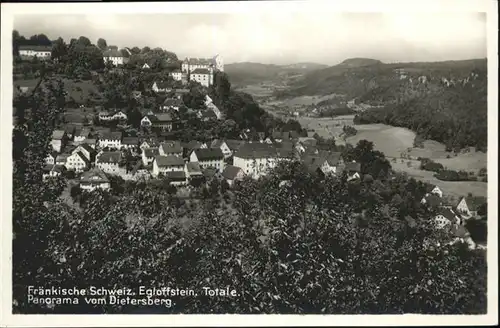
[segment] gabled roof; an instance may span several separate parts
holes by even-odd
[[[122,157],[121,152],[117,151],[106,151],[99,154],[96,161],[98,163],[105,163],[118,164],[120,161]]]
[[[291,157],[293,154],[293,150],[286,148],[280,148],[273,144],[261,143],[258,142],[254,143],[247,143],[241,146],[238,150],[234,156],[237,157],[249,159],[264,158],[282,158]]]
[[[109,49],[111,50],[107,50],[103,51],[103,57],[124,57],[121,51],[113,49]]]
[[[155,160],[158,166],[160,167],[177,166],[181,166],[185,164],[184,160],[176,156],[171,155],[167,156],[163,156],[159,155],[155,157]]]
[[[38,45],[20,45],[19,48],[19,50],[28,50],[44,52],[50,51],[52,50],[52,46]]]
[[[210,167],[202,170],[203,174],[206,178],[212,178],[216,176],[217,174],[217,170],[214,168],[210,168]]]
[[[441,208],[438,213],[438,214],[442,215],[446,218],[452,222],[455,222],[456,214],[451,210],[447,208]]]
[[[225,142],[224,140],[220,139],[215,139],[211,142],[210,147],[213,148],[220,148]]]
[[[122,138],[122,132],[116,131],[118,132],[108,132],[104,134],[103,135],[101,139],[104,140],[121,140]]]
[[[147,148],[143,150],[146,158],[151,158],[155,157],[159,155],[159,150],[156,148]]]
[[[204,68],[198,68],[194,70],[190,73],[193,74],[202,74],[209,75],[210,73],[210,71],[208,69]]]
[[[361,164],[358,162],[349,162],[345,164],[345,167],[346,171],[351,172],[360,172],[361,170]]]
[[[229,180],[234,180],[240,172],[243,172],[243,170],[239,167],[232,165],[227,165],[222,173],[223,177]]]
[[[186,175],[184,171],[169,171],[171,172],[166,172],[166,176],[169,177],[167,178],[173,181],[185,181],[186,179]]]
[[[158,89],[167,89],[169,85],[169,83],[165,81],[157,81],[155,82]]]
[[[220,160],[224,158],[224,156],[220,148],[207,148],[203,149],[197,149],[193,150],[195,153],[199,161],[216,160]]]
[[[458,202],[457,205],[464,199],[465,199],[467,206],[470,211],[477,211],[480,206],[485,203],[486,203],[486,200],[481,197],[467,196],[468,197],[461,197]]]
[[[212,58],[187,58],[183,61],[191,65],[213,65],[214,63],[214,59]]]
[[[189,150],[198,149],[202,147],[203,143],[199,141],[193,140],[190,141],[186,143],[181,143],[182,147],[187,149]]]
[[[91,154],[95,152],[95,151],[90,145],[86,143],[83,143],[79,145],[78,146],[74,151],[79,150],[77,149],[82,148],[87,151]]]
[[[175,98],[166,98],[163,104],[165,106],[170,106],[177,107],[183,105],[183,103],[181,99]]]
[[[200,166],[198,162],[190,162],[186,164],[187,171],[188,171],[190,175],[199,175],[203,174]]]
[[[173,121],[171,115],[167,113],[160,113],[153,115],[156,117],[156,121],[154,122],[169,122]]]
[[[244,142],[246,141],[240,140],[230,139],[226,139],[225,141],[231,151],[233,151],[237,150],[246,143]]]
[[[137,137],[124,137],[122,141],[122,144],[129,145],[137,145],[139,142],[139,138]]]
[[[92,138],[88,138],[84,140],[83,139],[82,144],[93,145],[91,144],[95,145],[97,141],[96,139]]]
[[[181,153],[183,152],[183,148],[180,142],[178,141],[173,141],[169,140],[171,141],[166,141],[160,144],[160,147],[162,147],[164,153],[168,154],[173,153]]]
[[[54,130],[52,134],[52,139],[55,140],[60,140],[64,137],[65,133],[65,131],[63,130]]]
[[[442,205],[442,199],[439,197],[433,194],[427,194],[424,198],[427,205],[431,207],[438,207]]]
[[[211,119],[217,119],[217,117],[216,113],[212,110],[207,110],[202,112],[202,118]]]
[[[52,164],[46,164],[42,169],[42,171],[47,173],[51,171],[54,165]]]
[[[57,164],[53,166],[52,171],[56,172],[61,173],[66,170],[66,167],[63,165],[57,165]]]
[[[80,182],[89,183],[104,183],[109,182],[109,180],[104,172],[97,168],[95,168],[91,170],[83,173],[80,179]]]
[[[77,153],[76,151],[76,156],[77,156],[87,165],[91,164],[90,163],[89,161],[84,154],[80,151],[78,151]]]
[[[80,136],[87,138],[90,134],[90,130],[91,129],[83,127],[85,128],[83,128],[77,133],[79,137]]]
[[[64,161],[62,160],[66,161],[68,157],[69,156],[71,155],[66,153],[62,153],[58,155],[57,154],[56,161],[56,162],[60,161]]]

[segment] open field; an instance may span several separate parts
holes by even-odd
[[[382,151],[391,161],[392,167],[398,171],[405,172],[410,176],[422,181],[428,182],[437,185],[447,194],[457,196],[462,196],[470,192],[474,195],[487,197],[487,183],[472,181],[461,181],[457,182],[437,180],[430,171],[419,170],[420,162],[415,159],[421,157],[429,158],[442,164],[448,169],[472,171],[476,172],[487,165],[487,154],[479,152],[454,155],[454,153],[446,152],[443,144],[430,140],[424,141],[424,148],[413,148],[414,132],[407,129],[380,124],[354,125],[358,131],[356,135],[348,138],[347,142],[354,145],[360,140],[364,139],[373,142],[376,149]],[[329,138],[342,132],[342,124],[353,125],[352,121],[353,115],[335,118],[321,118],[301,117],[297,119],[303,127],[314,130],[322,137]],[[401,154],[409,155],[413,160],[404,159],[402,164]],[[411,162],[410,167],[407,162]]]
[[[322,101],[342,96],[334,93],[322,96],[299,96],[282,100],[269,102],[269,105],[284,106],[284,107],[303,106],[309,106],[314,105]]]

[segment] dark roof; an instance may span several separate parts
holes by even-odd
[[[257,143],[247,143],[241,146],[238,150],[234,156],[242,158],[258,158],[287,157],[291,157],[293,154],[293,150],[285,148],[280,148],[275,145],[265,143],[261,143],[255,142]]]
[[[105,151],[98,155],[97,160],[98,163],[111,163],[116,164],[120,162],[122,155],[121,157],[121,152],[117,151]]]
[[[198,162],[190,162],[186,164],[186,167],[188,171],[191,175],[194,174],[202,174],[202,171],[200,166]]]
[[[170,171],[172,172],[167,172],[166,175],[168,178],[169,179],[173,181],[183,181],[186,179],[186,175],[184,171]]]
[[[131,145],[137,145],[139,142],[139,138],[137,137],[124,137],[122,141],[122,144]]]
[[[197,149],[202,148],[200,147],[204,144],[202,142],[194,140],[184,143],[180,144],[185,148],[189,150]]]
[[[455,219],[456,216],[454,212],[447,208],[441,208],[438,213],[442,215],[453,223],[454,223]]]
[[[211,178],[215,176],[216,176],[217,172],[218,171],[214,168],[207,168],[203,169],[203,175],[207,178]]]
[[[234,151],[239,149],[241,146],[245,144],[245,141],[241,140],[230,139],[225,141],[230,150]]]
[[[25,50],[42,51],[50,51],[52,50],[52,46],[38,45],[20,45],[19,48],[19,50]]]
[[[113,49],[109,50],[103,51],[103,57],[124,57],[121,51]]]
[[[212,58],[187,58],[183,61],[186,62],[192,65],[213,65],[214,63],[214,59]]]
[[[426,184],[426,192],[431,192],[436,186],[437,185],[430,184]]]
[[[213,148],[220,148],[221,146],[225,141],[221,139],[215,139],[211,142],[210,147]]]
[[[485,199],[482,197],[472,197],[469,196],[465,197],[460,198],[458,203],[457,204],[457,205],[465,198],[465,200],[467,204],[468,209],[471,211],[477,211],[480,206],[486,203],[486,199]]]
[[[144,149],[145,158],[150,158],[155,157],[159,155],[159,150],[156,148],[148,148]]]
[[[234,180],[238,174],[238,173],[242,172],[242,169],[239,167],[232,165],[227,165],[222,173],[223,177],[229,180]]]
[[[185,164],[184,160],[176,156],[163,156],[159,155],[155,157],[155,161],[156,161],[158,166],[160,167],[173,166],[180,166]]]
[[[177,107],[182,105],[183,104],[182,100],[181,100],[177,98],[166,98],[163,104],[165,106],[177,106]]]
[[[52,139],[54,140],[58,140],[62,139],[65,133],[65,131],[63,130],[54,130],[52,134]]]
[[[198,161],[202,161],[216,159],[221,159],[225,158],[220,148],[206,148],[204,149],[195,149],[194,151],[198,159]]]
[[[89,159],[87,159],[85,155],[80,151],[76,153],[78,154],[77,155],[84,161],[86,165],[89,165],[90,164]]]
[[[202,112],[202,118],[211,119],[217,119],[217,116],[213,110],[207,110]]]
[[[172,120],[172,118],[170,114],[166,113],[160,113],[153,115],[156,117],[156,121],[159,122],[171,122]]]
[[[116,131],[118,132],[108,132],[104,134],[103,135],[101,139],[106,140],[121,140],[122,138],[122,132]]]
[[[345,167],[346,171],[355,172],[360,172],[361,170],[361,164],[358,162],[349,162],[345,164]]]
[[[87,145],[94,144],[95,146],[96,140],[97,139],[92,138],[88,138],[84,140],[83,139],[82,144],[89,144]]]
[[[303,161],[306,167],[311,171],[315,171],[319,169],[323,165],[326,160],[326,158],[322,156],[316,155],[308,155],[303,157]]]
[[[93,183],[91,182],[96,183],[109,182],[109,181],[106,175],[100,169],[96,168],[95,168],[91,170],[83,173],[80,179],[80,182]]]
[[[52,164],[47,164],[43,167],[42,171],[46,172],[50,172],[52,169],[54,165]]]
[[[52,169],[52,170],[56,172],[61,173],[66,170],[66,167],[63,165],[54,165]]]
[[[173,153],[182,153],[183,151],[183,149],[181,143],[178,141],[168,141],[161,143],[160,148],[161,146],[165,154]]]
[[[77,134],[80,136],[87,137],[90,133],[90,129],[85,127],[80,130],[79,130]]]
[[[438,207],[442,205],[442,201],[440,197],[437,196],[432,194],[429,194],[424,197],[427,205],[431,207]]]
[[[206,75],[210,74],[209,70],[205,68],[199,68],[195,69],[195,70],[190,73],[192,74],[206,74]]]
[[[80,147],[92,154],[92,153],[96,152],[95,151],[89,144],[84,143],[80,144],[77,148],[77,150],[79,146]]]
[[[175,89],[174,92],[179,94],[183,94],[188,93],[191,91],[188,89],[184,89],[184,88],[182,89]]]
[[[168,82],[164,81],[159,81],[155,82],[157,86],[158,89],[167,89],[169,85]]]

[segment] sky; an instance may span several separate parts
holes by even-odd
[[[181,60],[187,57],[210,57],[219,53],[224,59],[225,64],[237,62],[258,62],[266,64],[289,64],[303,62],[312,62],[334,65],[348,58],[363,57],[376,59],[386,62],[400,62],[457,60],[487,57],[486,45],[487,41],[486,14],[466,12],[365,13],[361,12],[286,12],[274,11],[273,13],[181,14],[143,14],[15,15],[13,27],[26,37],[44,32],[51,40],[62,36],[66,41],[83,35],[95,43],[101,36],[110,45],[134,47],[159,47],[176,53]]]

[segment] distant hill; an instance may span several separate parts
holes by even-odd
[[[346,99],[383,107],[376,109],[371,109],[358,115],[354,122],[359,124],[370,123],[382,123],[412,129],[423,137],[445,143],[448,149],[459,149],[466,146],[474,146],[484,150],[487,146],[487,59],[456,61],[385,64],[376,60],[355,58],[346,60],[340,64],[323,69],[312,71],[295,80],[287,90],[275,93],[279,97],[286,97],[322,95],[337,93]]]
[[[224,70],[228,75],[230,80],[233,85],[239,85],[239,86],[258,83],[265,81],[272,81],[286,79],[290,77],[299,75],[319,69],[323,69],[329,66],[316,63],[299,63],[288,65],[265,64],[249,62],[242,62],[240,63],[234,63],[225,65]]]

